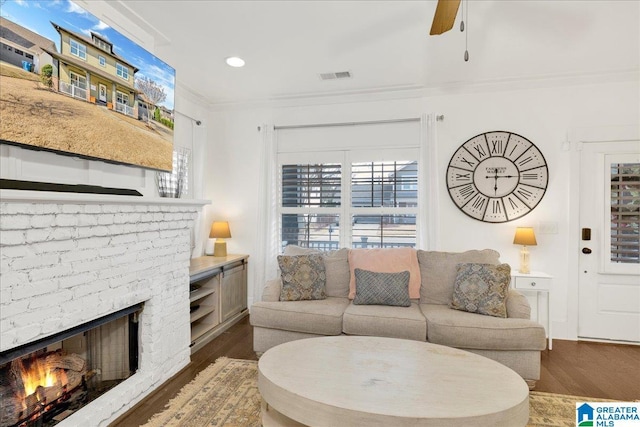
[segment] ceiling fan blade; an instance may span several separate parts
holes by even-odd
[[[436,9],[430,32],[430,35],[438,35],[450,30],[453,26],[461,0],[438,0]]]

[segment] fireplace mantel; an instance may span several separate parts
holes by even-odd
[[[204,206],[210,204],[211,200],[197,199],[165,198],[155,197],[142,197],[98,194],[53,192],[41,191],[9,190],[4,189],[0,191],[0,202],[27,203],[91,204],[144,205],[193,206]]]

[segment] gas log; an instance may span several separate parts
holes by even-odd
[[[61,399],[66,400],[71,392],[83,384],[83,379],[87,371],[85,359],[76,354],[64,354],[58,351],[48,353],[28,359],[18,359],[11,362],[8,368],[8,380],[0,385],[0,427],[11,426],[27,420],[45,410],[50,410],[47,406]]]

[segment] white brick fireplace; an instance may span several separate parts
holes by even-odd
[[[205,201],[172,199],[0,190],[0,351],[6,351],[144,301],[144,308],[140,317],[139,360],[138,372],[63,421],[59,426],[104,426],[113,421],[189,363],[190,358],[189,299],[189,280],[188,271],[191,248],[191,230]]]

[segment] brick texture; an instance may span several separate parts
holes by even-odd
[[[165,205],[137,203],[132,205],[110,204],[19,203],[3,202],[0,207],[0,350],[4,351],[75,326],[138,303],[145,303],[140,320],[140,359],[138,372],[96,400],[63,421],[59,426],[84,425],[83,420],[91,420],[90,425],[106,426],[184,367],[190,360],[189,282],[190,230],[201,208],[195,205]]]

